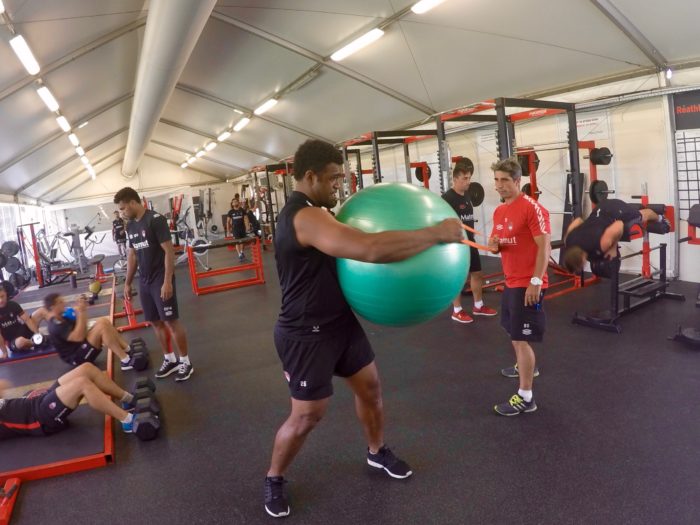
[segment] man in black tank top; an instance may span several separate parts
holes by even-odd
[[[574,219],[568,228],[565,238],[564,266],[572,273],[577,273],[581,272],[586,261],[593,262],[606,259],[610,260],[619,257],[618,248],[618,242],[629,242],[633,226],[643,227],[648,223],[660,223],[655,229],[655,233],[669,233],[670,225],[663,215],[659,215],[650,209],[644,208],[616,199],[608,199],[600,202],[596,208],[585,220],[578,218]]]
[[[335,206],[343,178],[341,153],[330,144],[317,140],[309,140],[300,146],[294,157],[294,175],[296,188],[279,215],[274,242],[276,259],[282,294],[282,307],[274,332],[275,345],[290,389],[292,409],[288,418],[277,432],[270,466],[265,481],[265,509],[270,516],[281,517],[289,514],[283,475],[302,446],[307,435],[323,417],[333,391],[332,376],[344,377],[355,395],[356,410],[368,441],[367,461],[370,466],[384,470],[393,478],[406,478],[412,474],[410,467],[395,456],[384,444],[382,400],[379,377],[371,345],[341,291],[336,272],[336,258],[340,257],[375,263],[387,263],[406,259],[441,242],[458,242],[463,238],[459,220],[448,219],[433,227],[411,231],[396,231],[368,234],[340,223],[327,211]]]

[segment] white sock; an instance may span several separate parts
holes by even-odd
[[[174,352],[171,352],[164,355],[165,360],[169,361],[169,362],[173,363],[177,362],[177,360]]]
[[[119,361],[121,361],[121,363],[126,364],[130,362],[130,358],[127,354],[127,356]]]
[[[184,356],[180,357],[180,363],[185,363],[188,365],[190,365],[191,364],[189,358],[189,356]]]
[[[525,390],[519,389],[518,391],[518,395],[523,398],[526,402],[530,402],[532,400],[533,394],[532,390]]]
[[[665,215],[661,214],[660,213],[658,220],[658,222],[663,222],[663,218],[664,220]]]
[[[474,301],[474,306],[476,309],[480,309],[482,308],[484,304],[483,300],[479,300],[481,301]]]
[[[460,306],[458,307],[453,307],[454,313],[456,314],[460,312],[463,308]]]
[[[125,391],[125,392],[120,401],[127,403],[131,403],[133,401],[134,397],[131,393]]]
[[[127,417],[123,420],[120,422],[127,424],[131,423],[133,421],[134,415],[131,413],[127,413]]]

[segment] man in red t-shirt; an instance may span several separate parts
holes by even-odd
[[[516,159],[504,159],[492,165],[496,189],[505,203],[494,210],[493,227],[488,243],[492,251],[500,252],[506,283],[502,298],[501,324],[510,335],[518,363],[514,367],[502,370],[502,374],[508,377],[519,377],[520,385],[518,392],[507,401],[494,407],[498,415],[513,416],[525,412],[534,412],[537,408],[532,394],[533,377],[538,374],[535,365],[535,355],[529,341],[542,341],[546,320],[542,299],[548,284],[547,268],[550,251],[550,231],[549,212],[536,201],[520,191],[521,167]]]

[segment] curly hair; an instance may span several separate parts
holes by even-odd
[[[295,180],[299,181],[303,179],[305,173],[310,170],[318,173],[322,171],[327,165],[332,163],[342,165],[343,159],[341,152],[332,144],[319,140],[310,139],[303,143],[297,150],[294,157],[294,176]]]

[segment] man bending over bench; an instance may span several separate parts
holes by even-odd
[[[44,297],[44,305],[48,312],[50,339],[62,360],[73,366],[77,366],[86,362],[93,363],[102,350],[103,345],[107,346],[120,360],[121,370],[132,370],[134,358],[130,354],[130,347],[111,323],[108,318],[102,317],[97,319],[93,327],[88,330],[87,302],[82,296],[78,299],[75,309],[75,317],[66,314],[65,300],[59,293],[51,293]]]
[[[111,398],[120,400],[123,406],[129,407],[134,401],[133,395],[123,390],[103,372],[90,363],[85,363],[61,376],[51,387],[30,392],[25,397],[4,399],[4,391],[11,387],[7,381],[0,381],[0,440],[17,436],[47,436],[61,431],[68,427],[68,416],[76,409],[83,398],[91,408],[121,421],[123,432],[132,433],[134,416],[117,405]]]
[[[580,273],[586,261],[591,262],[616,259],[619,255],[618,248],[618,242],[626,242],[630,240],[633,226],[637,226],[653,233],[668,233],[671,229],[670,224],[665,217],[648,208],[642,208],[638,205],[626,203],[618,199],[602,200],[594,211],[584,220],[577,218],[573,220],[568,229],[565,238],[564,265],[571,273]]]

